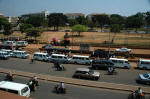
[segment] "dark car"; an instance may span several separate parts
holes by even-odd
[[[108,58],[109,56],[109,58],[114,56],[114,52],[110,51],[111,52],[100,49],[98,49],[96,50],[91,53],[91,57],[95,57],[104,58]]]
[[[95,69],[109,69],[107,68],[111,66],[115,68],[113,63],[111,61],[103,59],[98,59],[100,60],[93,60],[92,63],[92,68]]]
[[[42,48],[49,48],[53,46],[52,44],[49,44],[42,46]]]

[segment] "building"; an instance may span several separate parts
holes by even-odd
[[[110,16],[112,14],[100,13],[90,13],[92,14],[88,14],[87,16],[90,20],[93,16],[98,15],[106,15]]]
[[[7,16],[9,17],[5,17],[9,20],[7,21],[13,25],[17,25],[17,23],[19,19],[18,17],[11,16]]]
[[[24,18],[24,19],[28,19],[30,15],[31,16],[38,16],[45,17],[45,20],[49,14],[49,11],[45,11],[47,10],[35,13],[30,13],[22,15],[20,16]]]
[[[4,17],[4,16],[1,12],[0,14],[0,18]]]
[[[84,18],[85,14],[79,13],[67,13],[64,15],[66,15],[68,19],[75,19],[79,17],[79,16],[83,16]]]

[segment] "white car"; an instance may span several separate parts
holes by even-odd
[[[146,73],[148,74],[139,74],[139,76],[137,80],[137,82],[146,84],[150,84],[150,73]]]
[[[131,52],[131,49],[125,48],[119,48],[121,49],[116,49],[116,52]]]

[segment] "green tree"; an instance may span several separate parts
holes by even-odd
[[[49,26],[53,26],[54,28],[54,30],[58,30],[58,27],[61,26],[65,26],[65,25],[67,21],[67,17],[62,13],[53,13],[49,15],[48,18],[48,24]]]
[[[146,21],[147,25],[150,25],[150,12],[146,12]]]
[[[12,24],[8,22],[9,21],[5,18],[0,18],[0,30],[3,29],[4,30],[3,34],[8,36],[8,35],[12,34],[13,30],[12,32]]]
[[[30,16],[29,17],[26,21],[25,23],[30,24],[31,24],[35,27],[39,27],[43,25],[43,24],[46,20],[45,21],[45,17],[32,15]]]
[[[23,33],[29,28],[31,28],[34,27],[30,24],[26,24],[22,23],[20,26],[20,30],[22,34]]]
[[[28,28],[26,31],[26,36],[34,37],[36,41],[36,38],[40,36],[42,32],[40,29],[36,28]]]
[[[87,24],[87,20],[84,16],[80,16],[76,18],[76,21],[79,23],[77,24],[86,25]]]
[[[110,27],[110,31],[115,33],[113,34],[115,35],[113,35],[111,43],[115,43],[114,42],[117,32],[121,32],[120,31],[121,28],[119,24],[112,24]]]
[[[73,26],[78,24],[77,20],[75,19],[68,19],[69,26]]]
[[[141,13],[136,13],[138,14],[127,17],[125,24],[126,28],[136,28],[136,33],[137,31],[137,29],[141,27],[143,24],[144,26],[144,15]]]
[[[78,25],[73,26],[72,29],[73,32],[77,32],[80,37],[80,33],[85,32],[89,29],[86,27],[86,26],[78,24]]]
[[[123,28],[125,22],[125,18],[120,15],[116,14],[112,14],[110,17],[110,25],[113,24],[118,24],[122,27],[120,28]]]
[[[104,14],[101,15],[95,15],[94,18],[95,16],[94,20],[95,18],[97,22],[101,29],[102,32],[102,29],[105,24],[109,24],[109,16]]]

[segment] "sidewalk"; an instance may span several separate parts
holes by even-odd
[[[69,78],[59,77],[47,75],[40,74],[27,72],[12,70],[0,68],[0,73],[8,73],[10,70],[14,75],[28,77],[33,77],[35,75],[39,78],[37,79],[44,80],[55,82],[63,82],[67,84],[77,85],[82,86],[93,87],[97,88],[101,88],[113,90],[128,91],[130,92],[138,89],[139,86],[119,84],[111,83],[103,82],[91,81],[76,79]],[[144,93],[146,94],[150,94],[150,88],[148,87],[146,87],[140,86],[143,90]]]

